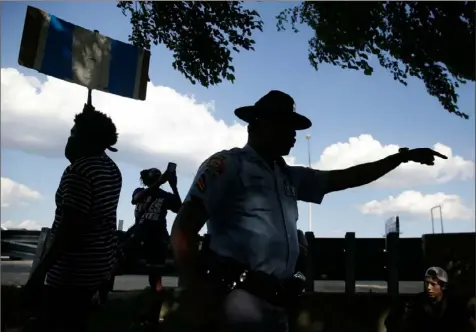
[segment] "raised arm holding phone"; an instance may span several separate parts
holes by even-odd
[[[147,169],[140,171],[140,181],[144,186],[134,190],[131,203],[135,206],[135,229],[134,234],[143,244],[141,249],[145,256],[147,264],[155,266],[165,264],[167,251],[169,243],[169,234],[167,228],[166,216],[168,211],[176,213],[181,208],[182,202],[177,187],[176,163],[169,163],[165,172],[163,173],[156,168]],[[152,290],[158,293],[162,292],[162,274],[158,271],[150,272],[149,279],[149,283]],[[172,189],[172,193],[165,191],[160,187],[167,181]],[[150,312],[156,314],[160,308],[160,302]],[[157,320],[156,315],[149,318]]]
[[[146,188],[139,188],[135,190],[132,199],[131,203],[135,205],[136,204],[144,200],[150,193],[158,188],[168,181],[174,194],[178,195],[178,192],[176,192],[177,179],[176,174],[176,164],[171,162],[167,166],[166,172],[162,174],[158,169],[154,168],[148,169],[141,171],[141,182],[148,187]],[[147,182],[145,184],[144,180]]]

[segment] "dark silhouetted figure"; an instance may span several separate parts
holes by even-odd
[[[140,181],[146,188],[141,187],[134,190],[131,203],[135,205],[135,221],[138,231],[141,235],[139,240],[144,243],[142,249],[146,257],[147,263],[155,265],[164,265],[170,240],[166,222],[166,215],[169,210],[175,213],[179,212],[182,202],[177,187],[177,177],[175,171],[162,177],[162,173],[156,168],[142,170],[140,173]],[[149,275],[149,285],[159,293],[162,289],[162,277],[157,271]],[[168,181],[173,192],[172,194],[160,188],[164,181]]]
[[[70,162],[63,173],[55,196],[56,206],[55,218],[51,231],[51,242],[45,256],[26,285],[26,290],[32,290],[42,285],[46,273],[46,290],[38,327],[40,331],[85,331],[88,314],[90,313],[93,296],[110,276],[112,270],[116,248],[116,213],[122,185],[121,172],[115,163],[104,151],[118,151],[111,146],[116,144],[118,136],[115,125],[107,115],[95,110],[91,105],[85,105],[83,112],[76,115],[65,149],[65,156]]]
[[[402,150],[381,160],[340,170],[323,171],[310,168],[287,165],[283,157],[289,154],[296,141],[296,131],[310,128],[312,124],[308,118],[296,112],[296,106],[292,97],[280,91],[271,91],[253,105],[235,109],[237,117],[248,123],[248,142],[245,147],[222,151],[212,156],[201,165],[182,207],[173,225],[171,237],[179,272],[191,302],[189,320],[197,324],[211,324],[218,316],[225,326],[222,330],[233,332],[269,331],[288,332],[288,311],[302,291],[303,275],[296,268],[300,250],[297,229],[298,212],[297,201],[303,201],[321,204],[324,197],[328,193],[360,186],[373,182],[402,164],[411,161],[433,166],[435,157],[447,158],[428,148]],[[196,242],[197,234],[206,223],[210,239],[209,260],[205,262],[206,269],[200,269]]]
[[[167,170],[163,175],[156,167],[140,171],[140,181],[144,186],[134,190],[131,203],[135,206],[135,223],[126,234],[126,238],[122,247],[126,261],[135,260],[139,257],[145,258],[149,271],[149,282],[152,293],[150,299],[136,318],[136,324],[157,324],[163,300],[162,269],[165,265],[170,241],[166,221],[167,211],[178,212],[182,203],[177,187],[177,179],[176,172]],[[166,192],[159,187],[168,181],[173,193]]]

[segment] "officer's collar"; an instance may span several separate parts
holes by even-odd
[[[243,149],[247,154],[252,161],[263,163],[267,165],[266,161],[257,153],[255,149],[254,149],[248,144],[246,144],[243,148]]]
[[[265,159],[260,156],[249,144],[246,144],[243,148],[243,150],[247,152],[248,156],[250,156],[251,160],[262,163],[269,167],[269,165],[265,160]],[[286,162],[285,162],[284,158],[280,157],[279,158],[275,160],[276,164],[280,167],[283,168],[287,166]]]

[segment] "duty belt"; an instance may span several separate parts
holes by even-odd
[[[251,271],[240,264],[228,259],[220,259],[220,261],[213,260],[214,262],[210,264],[206,264],[205,271],[207,278],[215,283],[219,283],[229,292],[235,289],[242,289],[266,301],[271,304],[284,308],[288,308],[294,305],[304,288],[304,283],[306,279],[301,272],[296,272],[291,278],[284,280],[280,280],[270,275],[261,272]]]

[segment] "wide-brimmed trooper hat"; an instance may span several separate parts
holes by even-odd
[[[306,117],[296,112],[296,108],[295,103],[292,97],[285,93],[277,90],[272,90],[257,101],[254,105],[237,108],[234,112],[238,118],[248,123],[252,122],[262,116],[270,117],[271,116],[282,116],[289,117],[289,124],[296,130],[302,130],[310,128],[312,126],[312,122]]]

